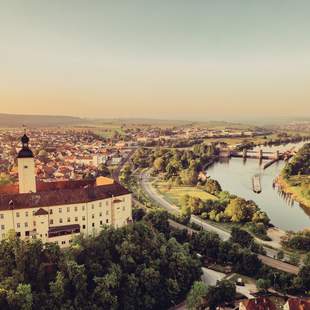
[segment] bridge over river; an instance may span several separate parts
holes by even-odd
[[[294,147],[289,150],[283,151],[282,152],[278,150],[272,151],[263,151],[262,149],[256,150],[258,151],[244,149],[241,151],[228,149],[221,149],[220,152],[220,157],[237,157],[246,159],[249,158],[255,158],[261,160],[266,159],[270,160],[268,162],[264,164],[263,169],[265,169],[273,164],[279,160],[287,160],[292,157],[295,153],[294,151]]]

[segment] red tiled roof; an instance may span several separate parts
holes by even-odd
[[[297,298],[289,298],[287,302],[290,310],[310,310],[310,300],[301,299]]]
[[[249,299],[247,300],[242,302],[246,309],[249,310],[276,310],[276,308],[274,304],[267,298],[263,297],[257,297],[259,298]]]
[[[38,183],[38,191],[35,193],[26,193],[22,194],[16,193],[0,194],[0,210],[20,209],[27,208],[43,207],[61,205],[83,203],[119,196],[129,194],[129,191],[116,182],[108,185],[97,186],[93,180],[89,181],[82,180],[80,181],[70,181],[44,182]],[[10,200],[13,203],[9,204]]]

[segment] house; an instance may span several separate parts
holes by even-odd
[[[257,298],[245,300],[240,302],[239,307],[240,310],[276,310],[276,308],[274,304],[266,297],[259,297]]]
[[[285,310],[310,310],[310,299],[291,298],[290,298],[289,298],[285,304],[283,308]]]

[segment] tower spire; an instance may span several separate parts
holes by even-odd
[[[23,124],[24,130],[24,134],[21,138],[22,149],[20,150],[18,154],[18,158],[32,158],[33,156],[33,154],[29,147],[29,139],[27,135],[26,134],[26,129],[24,125]]]

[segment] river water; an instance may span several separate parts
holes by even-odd
[[[217,180],[221,185],[223,190],[228,190],[231,194],[235,194],[246,199],[255,201],[260,208],[268,214],[272,224],[282,229],[297,231],[310,227],[310,208],[303,207],[297,202],[293,201],[286,195],[285,195],[272,186],[274,180],[280,173],[285,163],[282,161],[278,162],[263,170],[263,164],[268,161],[264,159],[260,165],[259,159],[248,159],[244,161],[242,158],[232,158],[221,160],[208,168],[207,173],[210,177]],[[267,147],[261,147],[265,151],[285,150],[290,149],[294,146],[298,149],[305,143],[301,143]],[[262,192],[257,194],[252,191],[252,177],[256,174],[261,174],[261,180]],[[256,150],[260,147],[253,149]]]

